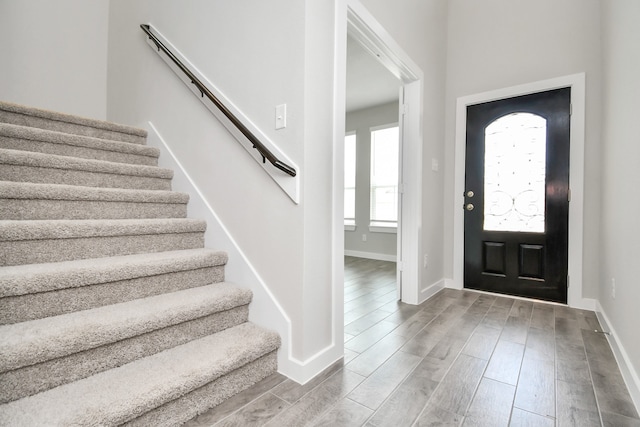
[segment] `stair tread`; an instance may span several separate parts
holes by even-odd
[[[0,223],[1,262],[0,271],[0,295],[7,321],[0,325],[0,378],[14,381],[0,404],[0,425],[119,425],[145,415],[167,420],[166,407],[194,410],[191,399],[199,398],[208,407],[220,403],[197,394],[214,392],[215,399],[225,398],[274,371],[280,340],[278,334],[247,322],[252,290],[223,281],[227,253],[203,248],[207,221],[185,218],[189,195],[170,191],[173,170],[155,166],[161,150],[146,145],[147,131],[135,127],[13,104],[0,101],[0,199],[4,200]]]
[[[248,304],[251,299],[251,291],[228,283],[223,282],[106,306],[8,325],[0,325],[0,371],[2,372],[68,355],[107,344],[239,306]]]
[[[42,393],[0,406],[0,418],[12,425],[118,425],[134,418],[164,403],[175,399],[247,364],[277,349],[280,342],[278,335],[247,322],[226,330],[173,348],[87,378],[52,389]]]
[[[50,184],[8,181],[0,181],[0,198],[7,199],[37,199],[60,200],[103,201],[135,202],[142,203],[188,203],[189,195],[185,193],[163,190],[128,189],[80,186],[60,184]]]
[[[158,158],[160,153],[159,148],[144,145],[80,135],[70,134],[62,132],[31,127],[7,123],[0,123],[0,136],[14,138],[68,145],[96,149],[106,151],[110,151]]]
[[[58,262],[0,267],[0,297],[14,296],[110,282],[130,279],[138,277],[159,275],[179,271],[225,265],[227,261],[227,253],[205,248],[128,255]]]
[[[134,135],[141,137],[146,137],[147,133],[144,129],[112,122],[63,113],[44,109],[25,106],[8,102],[0,101],[0,109],[15,113],[42,118],[60,122],[64,122],[106,130]]]
[[[0,241],[36,240],[53,239],[63,239],[96,237],[159,234],[204,232],[206,228],[206,221],[188,218],[154,218],[150,219],[116,219],[92,220],[0,220]]]
[[[0,149],[0,163],[23,166],[68,170],[77,170],[89,172],[98,172],[110,174],[152,177],[170,179],[173,177],[173,171],[169,169],[145,165],[137,165],[82,158],[64,156],[34,152],[6,149]]]

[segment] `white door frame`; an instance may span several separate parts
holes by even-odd
[[[347,33],[380,60],[383,65],[400,80],[404,88],[405,100],[405,111],[401,158],[402,170],[403,203],[400,221],[402,225],[398,231],[402,247],[397,249],[403,259],[398,259],[402,286],[401,293],[403,303],[419,304],[420,274],[419,262],[421,246],[420,236],[422,213],[422,142],[423,78],[422,70],[417,66],[381,25],[358,0],[337,0],[336,5],[336,55],[334,113],[334,216],[333,220],[334,244],[334,289],[336,293],[343,290],[344,229],[343,208],[343,179],[344,155],[342,151],[345,125],[346,59]],[[344,300],[338,297],[333,301]],[[335,307],[337,311],[344,307]]]
[[[580,73],[482,93],[458,98],[456,108],[455,171],[454,198],[454,245],[453,282],[448,285],[458,289],[463,289],[464,267],[464,213],[463,206],[464,200],[466,129],[466,107],[471,105],[565,87],[571,87],[571,99],[572,109],[570,131],[570,189],[571,199],[569,209],[568,305],[572,307],[595,310],[595,300],[583,298],[582,283],[583,233],[584,193],[584,151],[585,129],[585,73]]]

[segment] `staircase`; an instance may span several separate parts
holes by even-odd
[[[0,102],[0,426],[84,425],[133,425],[150,426],[179,425],[275,372],[279,336],[247,321],[251,291],[223,281],[227,254],[204,248],[205,221],[186,218],[188,195],[170,191],[173,171],[157,167],[158,149],[146,146],[146,133],[141,129]]]

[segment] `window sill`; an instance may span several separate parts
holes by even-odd
[[[344,225],[344,231],[355,231],[356,229],[356,225],[354,220],[345,220]]]
[[[391,233],[396,234],[397,232],[397,223],[372,222],[369,226],[369,232],[386,233]]]

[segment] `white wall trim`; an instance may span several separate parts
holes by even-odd
[[[347,13],[346,0],[335,1],[334,48],[333,129],[333,136],[332,147],[333,151],[332,192],[332,218],[331,222],[332,236],[331,258],[332,262],[332,284],[331,282],[333,310],[332,338],[340,354],[344,358],[344,250],[345,242],[344,219],[344,143],[346,123],[346,102],[347,32],[346,17]]]
[[[167,55],[157,49],[154,41],[146,37],[147,44],[156,52],[190,90],[242,145],[263,169],[297,205],[300,200],[300,175],[301,169],[263,132],[234,104],[213,84],[201,73],[197,67],[193,64],[155,28],[150,24],[150,31],[196,76],[224,105],[229,111],[241,121],[244,126],[260,140],[267,149],[284,162],[291,166],[297,171],[297,175],[293,177],[276,168],[268,162],[264,162],[262,157],[252,144],[238,129],[208,98],[201,95],[200,91]]]
[[[452,279],[450,278],[446,278],[444,279],[445,285],[445,287],[451,289],[456,289],[460,290],[463,289],[462,284],[462,282],[456,282]]]
[[[148,131],[148,145],[162,149],[162,154],[159,159],[159,166],[174,170],[172,189],[189,194],[190,198],[188,206],[189,216],[204,219],[207,223],[205,242],[215,242],[215,248],[226,251],[230,257],[225,269],[226,280],[249,287],[254,293],[249,312],[249,320],[259,325],[277,331],[283,341],[278,352],[278,371],[301,385],[335,361],[332,351],[335,347],[334,343],[305,361],[301,361],[292,355],[292,327],[291,320],[228,230],[221,221],[212,206],[208,203],[203,194],[176,157],[153,123],[147,122],[141,126]]]
[[[570,177],[571,199],[569,210],[569,256],[568,267],[570,286],[568,290],[568,306],[580,308],[593,307],[592,302],[583,298],[582,268],[583,258],[584,186],[585,99],[585,73],[581,73],[520,85],[458,98],[456,108],[456,120],[453,211],[454,215],[453,284],[450,286],[459,289],[463,288],[464,266],[464,212],[462,208],[464,201],[466,126],[466,107],[470,105],[565,87],[571,87],[571,95],[572,111],[570,133]]]
[[[580,298],[575,301],[569,305],[574,308],[592,311],[596,312],[597,308],[597,301],[596,299],[588,298]]]
[[[428,286],[421,290],[420,295],[420,302],[422,303],[430,298],[438,292],[446,287],[446,279],[441,279],[436,282]]]
[[[401,242],[398,253],[403,266],[400,279],[402,300],[407,303],[418,304],[420,297],[421,270],[419,261],[421,256],[421,242],[420,235],[422,215],[422,125],[423,103],[423,72],[404,51],[382,26],[358,0],[341,0],[336,3],[336,62],[335,77],[334,122],[338,126],[334,130],[334,150],[342,145],[337,143],[338,138],[341,142],[344,138],[346,71],[346,52],[347,32],[365,48],[375,56],[397,77],[401,80],[404,88],[404,98],[407,109],[404,118],[402,142],[402,182],[404,190],[398,236]],[[344,190],[341,176],[334,174],[334,195],[342,195]],[[336,162],[334,166],[340,171],[344,169],[344,158],[334,152]],[[343,213],[334,208],[334,223],[343,221]],[[339,259],[344,252],[343,247],[334,246],[335,257]],[[335,236],[334,242],[343,241],[344,237]],[[341,207],[340,199],[336,196],[337,207]],[[334,233],[339,229],[334,226]]]
[[[621,372],[637,411],[640,412],[640,376],[635,370],[629,356],[618,337],[599,300],[596,303],[596,313],[604,332],[609,332],[607,339],[613,352]]]
[[[343,355],[341,351],[336,358],[336,347],[335,343],[331,344],[311,357],[304,361],[293,358],[290,359],[291,363],[287,365],[286,373],[279,366],[278,371],[299,384],[303,385],[305,384],[334,363],[342,359]]]
[[[385,254],[369,252],[350,250],[345,250],[344,253],[345,256],[349,256],[368,259],[386,261],[396,262],[398,258],[394,255]]]
[[[398,235],[401,243],[398,248],[399,259],[402,263],[403,267],[401,274],[401,289],[402,301],[409,304],[419,304],[423,270],[422,265],[422,214],[423,156],[423,101],[424,93],[422,71],[419,70],[419,80],[404,83],[404,95],[405,109],[402,145],[402,191],[401,216]]]

